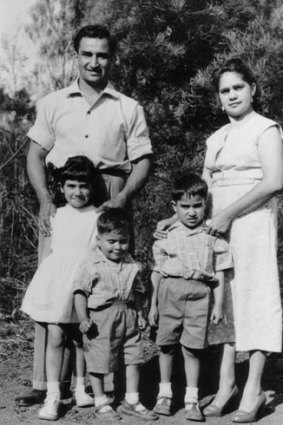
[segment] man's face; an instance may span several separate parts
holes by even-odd
[[[175,202],[173,200],[172,203],[174,210],[177,214],[180,221],[187,227],[192,229],[196,227],[201,224],[204,219],[206,208],[206,200],[202,197],[198,195],[194,196],[189,196],[185,194],[181,199]]]
[[[111,65],[111,59],[112,59],[108,41],[107,39],[93,38],[86,37],[81,39],[77,55],[78,61],[78,65],[80,77],[84,82],[93,87],[104,87],[107,83]]]
[[[114,230],[108,233],[100,234],[97,237],[97,243],[105,257],[112,261],[116,262],[120,262],[125,256],[129,252],[130,235],[128,234],[119,233]]]

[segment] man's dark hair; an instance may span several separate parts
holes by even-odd
[[[110,31],[104,26],[96,24],[97,25],[89,25],[85,26],[79,30],[73,39],[73,45],[76,52],[78,53],[80,44],[82,38],[92,38],[107,39],[108,42],[111,55],[115,54],[116,46],[116,41],[115,37],[111,35]]]
[[[189,196],[189,197],[198,195],[206,200],[208,195],[208,187],[206,182],[198,175],[194,173],[186,173],[181,176],[174,181],[173,185],[172,194],[172,198],[175,202],[181,199],[185,195]]]
[[[104,212],[98,217],[97,221],[97,225],[98,233],[101,234],[109,233],[115,231],[121,234],[125,234],[130,235],[132,226],[132,217],[129,212],[122,208],[110,208]]]

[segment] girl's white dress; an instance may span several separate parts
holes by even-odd
[[[66,206],[57,209],[55,217],[51,217],[52,234],[51,253],[40,265],[35,274],[26,292],[21,309],[36,321],[50,323],[77,323],[78,321],[75,311],[73,301],[73,284],[80,268],[82,262],[86,257],[96,246],[96,223],[98,214],[93,206],[77,209],[67,204]]]
[[[277,198],[274,197],[263,205],[250,213],[234,220],[232,224],[229,239],[234,261],[234,278],[231,284],[235,319],[236,343],[236,349],[241,351],[260,350],[280,352],[282,348],[282,326],[280,292],[277,261]],[[212,192],[213,215],[240,198],[261,180],[263,176],[258,150],[258,143],[261,135],[269,128],[278,124],[254,112],[247,120],[236,126],[227,125],[219,129],[208,139],[205,166],[212,179]]]

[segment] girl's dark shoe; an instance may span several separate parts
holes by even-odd
[[[225,412],[237,399],[239,392],[238,387],[235,385],[228,398],[226,402],[223,406],[218,406],[217,404],[211,403],[210,405],[206,406],[204,410],[203,411],[204,416],[209,417],[221,417]]]
[[[255,404],[254,408],[250,411],[249,412],[241,410],[236,411],[234,415],[233,414],[232,422],[237,423],[245,423],[256,422],[260,413],[261,409],[263,409],[266,402],[266,396],[264,392],[262,391],[260,395],[257,398],[256,404]]]

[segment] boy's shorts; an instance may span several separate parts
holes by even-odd
[[[143,350],[141,336],[137,324],[137,316],[136,311],[131,308],[127,302],[122,301],[118,301],[109,306],[99,310],[90,310],[90,317],[93,323],[93,326],[89,333],[83,335],[83,346],[88,372],[92,373],[107,374],[116,370],[118,366],[120,355],[122,355],[122,359],[125,365],[135,365],[143,363]]]
[[[209,315],[210,287],[202,281],[188,280],[181,278],[175,278],[169,277],[161,279],[159,287],[158,298],[159,320],[159,326],[157,334],[157,345],[161,346],[178,344],[180,342],[183,346],[194,349],[203,349],[207,344],[207,331]]]

